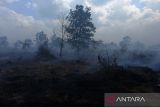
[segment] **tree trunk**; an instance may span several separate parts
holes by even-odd
[[[65,34],[64,27],[64,22],[62,22],[61,31],[61,37],[62,35],[61,39],[60,50],[59,56],[62,57],[63,50],[64,44],[64,32]]]

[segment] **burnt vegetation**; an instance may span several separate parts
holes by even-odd
[[[142,93],[151,92],[160,92],[160,64],[159,59],[160,53],[157,47],[147,47],[139,42],[135,42],[128,36],[124,37],[119,44],[117,43],[105,43],[102,41],[98,41],[94,39],[94,33],[96,32],[96,28],[92,22],[91,13],[91,9],[88,7],[85,8],[81,5],[77,5],[74,10],[71,9],[68,15],[64,16],[64,14],[60,20],[61,32],[53,32],[53,35],[47,35],[43,31],[36,33],[34,39],[17,40],[14,44],[9,44],[7,37],[3,36],[0,37],[0,107],[33,107],[62,106],[74,106],[78,107],[85,106],[90,107],[104,106],[104,93],[109,93],[128,92],[133,93],[144,92]]]

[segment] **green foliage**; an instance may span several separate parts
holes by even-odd
[[[68,42],[70,43],[72,47],[77,49],[78,52],[80,49],[89,47],[89,45],[91,42],[93,38],[92,37],[94,36],[95,30],[97,28],[95,28],[93,23],[90,21],[92,20],[91,15],[91,9],[88,7],[85,8],[81,5],[76,5],[76,9],[74,10],[71,9],[69,14],[66,19],[68,20],[68,26],[66,26],[66,31],[68,34]]]

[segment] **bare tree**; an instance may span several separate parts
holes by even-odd
[[[60,51],[59,56],[62,57],[63,55],[64,41],[66,30],[65,31],[66,21],[66,15],[63,13],[62,13],[59,19],[60,29],[61,40],[60,43]]]

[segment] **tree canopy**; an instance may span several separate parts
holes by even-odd
[[[88,7],[84,8],[84,6],[80,5],[76,5],[75,11],[71,9],[67,17],[66,18],[68,22],[68,25],[66,27],[66,32],[68,33],[67,37],[68,35],[68,41],[71,45],[72,47],[77,49],[78,53],[80,50],[80,49],[84,48],[88,48],[90,44],[90,43],[92,40],[96,29],[94,25],[91,21],[92,21],[91,14],[91,9]]]

